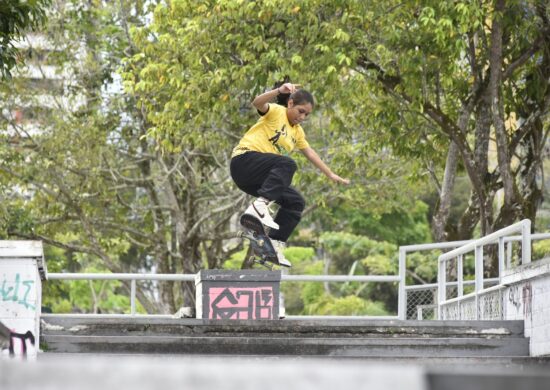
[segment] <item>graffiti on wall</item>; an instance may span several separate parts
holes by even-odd
[[[521,305],[521,296],[520,289],[518,285],[513,285],[515,286],[511,286],[508,292],[508,299],[510,303],[514,306],[517,311]]]
[[[208,316],[209,319],[272,319],[274,311],[274,295],[272,287],[210,287],[207,293],[210,298],[210,304]]]
[[[16,355],[21,355],[24,357],[28,356],[27,355],[27,350],[28,348],[27,343],[28,340],[33,347],[35,346],[35,337],[31,331],[27,331],[26,333],[22,334],[14,332],[10,332],[9,352],[10,356],[15,356],[16,354],[16,341],[19,341],[21,346],[21,352]]]
[[[0,283],[0,300],[4,302],[13,302],[18,305],[20,305],[27,309],[34,310],[35,306],[31,304],[29,300],[35,281],[33,280],[21,280],[20,274],[16,273],[13,281],[5,277]]]
[[[509,287],[508,294],[508,300],[515,308],[517,314],[523,314],[523,318],[526,319],[532,318],[532,300],[533,296],[531,283],[529,282],[522,285],[518,284]]]
[[[524,285],[522,289],[522,293],[524,312],[524,318],[531,318],[532,320],[532,289],[531,282],[530,284],[529,282]]]

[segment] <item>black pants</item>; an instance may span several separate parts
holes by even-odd
[[[238,187],[246,193],[256,197],[263,197],[278,204],[280,208],[274,220],[280,226],[279,230],[271,229],[269,236],[274,239],[286,242],[301,218],[305,205],[304,199],[298,191],[290,186],[293,176],[297,168],[296,163],[291,158],[275,154],[254,152],[248,152],[232,158],[230,166],[231,176]]]

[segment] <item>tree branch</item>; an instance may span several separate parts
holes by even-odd
[[[502,81],[506,80],[511,77],[514,71],[525,63],[532,58],[535,53],[540,50],[543,44],[549,41],[550,28],[549,30],[548,28],[544,30],[543,29],[541,34],[535,41],[530,48],[529,48],[517,58],[511,62],[502,74]]]

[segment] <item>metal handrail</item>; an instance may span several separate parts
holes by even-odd
[[[431,283],[429,284],[423,284],[406,286],[405,289],[408,291],[422,290],[437,289],[438,287],[438,283]],[[501,280],[498,278],[488,278],[484,280],[484,281],[488,283],[497,283]],[[458,286],[458,281],[454,281],[452,282],[447,282],[445,286],[450,287]],[[475,284],[475,280],[464,280],[462,285],[471,285]]]
[[[473,298],[475,298],[478,296],[488,294],[495,291],[501,290],[506,287],[500,284],[498,285],[489,287],[482,290],[478,292],[473,292],[468,294],[453,298],[449,299],[441,304],[441,306],[443,306],[454,303]]]
[[[471,240],[455,241],[437,243],[420,244],[400,246],[399,249],[399,274],[401,282],[399,286],[398,297],[398,317],[401,319],[405,319],[407,310],[406,303],[406,291],[408,286],[406,286],[406,263],[407,253],[440,249],[456,248],[470,242]]]
[[[195,274],[157,274],[135,273],[48,273],[47,279],[52,280],[130,280],[149,280],[172,281],[195,281]]]
[[[493,244],[501,238],[503,243],[504,243],[505,236],[518,231],[522,231],[521,240],[523,245],[522,248],[522,263],[525,264],[529,263],[531,259],[530,246],[531,236],[530,234],[531,222],[528,218],[517,223],[497,231],[493,233],[465,244],[458,248],[447,253],[441,255],[438,260],[440,262],[459,256],[488,244]]]
[[[501,278],[504,268],[505,251],[504,247],[506,236],[517,232],[521,232],[522,251],[522,264],[528,264],[531,260],[531,221],[526,219],[488,235],[468,243],[447,253],[440,255],[438,259],[438,302],[439,308],[449,302],[446,297],[446,261],[457,260],[457,266],[458,297],[451,300],[454,301],[463,299],[463,258],[464,254],[474,251],[475,255],[475,285],[473,294],[475,295],[476,303],[476,319],[479,319],[478,296],[484,289],[484,277],[483,248],[485,245],[498,243],[498,260],[499,264],[498,271],[499,278]],[[439,316],[441,317],[442,310],[438,310]]]
[[[88,273],[84,274],[78,273],[49,273],[47,279],[54,280],[137,280],[181,281],[195,281],[197,275],[193,274],[152,274],[130,273]],[[400,282],[398,275],[288,275],[282,274],[281,281],[300,282]]]
[[[375,282],[398,282],[398,316],[390,318],[406,319],[406,291],[439,287],[441,281],[438,276],[438,284],[406,285],[406,253],[432,250],[451,249],[451,251],[440,256],[438,260],[438,267],[441,268],[441,259],[451,258],[457,253],[465,253],[473,248],[498,242],[499,246],[499,278],[486,279],[485,282],[499,282],[500,272],[504,267],[504,258],[507,258],[506,264],[510,267],[512,255],[512,242],[524,241],[525,231],[530,230],[530,220],[524,220],[519,223],[477,240],[467,240],[399,246],[399,270],[398,275],[291,275],[282,274],[281,280],[288,282],[358,282],[362,283]],[[51,280],[118,280],[131,282],[130,297],[131,315],[136,315],[136,281],[141,280],[172,281],[191,282],[195,281],[196,274],[154,274],[132,273],[97,273],[89,274],[67,273],[48,273],[47,278]],[[473,284],[477,286],[476,291],[481,291],[484,287],[479,288],[479,272],[476,270],[476,279],[472,281],[462,281],[462,267],[459,266],[459,279],[455,282],[443,282],[445,286],[458,286],[459,296],[463,296],[463,286]],[[540,233],[530,235],[530,240],[549,239],[550,233]],[[518,230],[517,226],[522,226],[521,230],[523,234],[519,236],[508,236],[509,232],[514,232]],[[529,253],[529,258],[525,259],[526,251],[522,251],[524,264],[530,262],[530,241],[529,244]],[[439,296],[444,289],[439,288]],[[528,221],[529,228],[524,228]],[[505,237],[501,236],[505,230]],[[440,297],[438,302],[443,302]],[[507,244],[506,253],[504,247]]]
[[[136,281],[141,280],[172,281],[193,282],[196,280],[196,274],[156,274],[134,273],[47,273],[47,279],[52,280],[109,280],[130,281],[130,316],[136,316]],[[398,282],[401,286],[402,282],[398,275],[293,275],[281,274],[281,281],[294,282],[361,282],[365,283],[370,282]],[[398,319],[398,316],[354,316],[360,318]],[[308,316],[304,318],[336,318],[333,316]],[[170,315],[159,315],[162,317],[173,317]]]
[[[474,239],[470,240],[454,241],[449,242],[409,245],[399,247],[400,264],[402,269],[406,269],[407,259],[407,253],[416,252],[437,250],[454,249],[458,248],[462,246],[477,241]],[[513,255],[512,246],[514,242],[522,241],[523,235],[517,235],[515,236],[506,236],[499,243],[500,268],[504,270],[503,260],[505,259],[506,268],[511,268]],[[432,284],[406,285],[404,281],[403,288],[406,294],[416,291],[425,290],[434,290],[438,288],[438,283]],[[531,241],[537,240],[550,239],[550,233],[536,233],[531,235]],[[460,294],[463,294],[463,286],[475,284],[475,280],[462,280],[459,289]],[[484,280],[485,284],[490,283],[500,283],[500,274],[498,278],[489,278]],[[459,280],[452,282],[447,282],[445,286],[453,286],[455,287],[459,285]],[[400,310],[408,311],[407,303],[405,303]],[[407,302],[406,297],[402,301]]]

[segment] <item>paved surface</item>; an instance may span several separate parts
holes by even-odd
[[[376,390],[380,389],[419,390],[506,390],[510,389],[533,390],[548,390],[549,381],[548,366],[521,368],[461,366],[440,364],[422,365],[411,361],[407,364],[370,360],[260,357],[219,357],[191,356],[52,354],[40,354],[37,362],[25,362],[10,360],[0,360],[0,390],[51,389],[111,390],[130,389],[134,390],[180,388],[190,389],[267,390],[318,390],[361,389]]]

